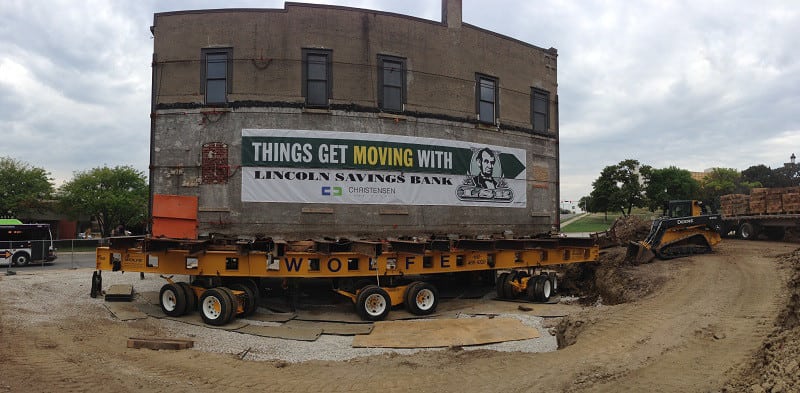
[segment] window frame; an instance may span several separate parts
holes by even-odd
[[[550,120],[551,116],[550,105],[550,92],[546,90],[533,87],[531,89],[531,125],[534,132],[550,132]],[[544,118],[545,129],[536,129],[536,121],[537,115],[545,117]],[[544,112],[537,112],[535,106],[537,100],[541,101],[543,99],[545,104],[544,108],[545,108]]]
[[[475,95],[476,111],[478,122],[484,124],[496,124],[500,116],[499,112],[499,79],[496,77],[480,73],[475,73]],[[493,117],[488,121],[482,118],[481,113],[481,103],[486,102],[490,102],[483,99],[481,92],[482,82],[484,80],[491,81],[493,84],[493,102],[491,102],[493,107]]]
[[[233,58],[233,47],[217,47],[213,48],[201,48],[201,93],[203,96],[203,102],[207,105],[224,104],[228,104],[228,95],[232,93]],[[209,55],[219,55],[223,53],[226,57],[225,63],[226,67],[225,78],[208,78],[207,72],[208,70],[208,59]],[[224,94],[225,96],[223,101],[209,101],[208,93],[209,91],[208,86],[209,80],[225,80],[225,85]]]
[[[395,56],[378,54],[377,57],[377,94],[378,108],[386,112],[403,112],[407,101],[407,77],[406,58]],[[400,63],[401,78],[400,95],[400,108],[387,108],[384,101],[386,84],[384,79],[385,63],[386,61]],[[398,86],[389,86],[393,88]]]
[[[333,83],[332,66],[332,49],[302,48],[302,95],[305,101],[305,105],[309,107],[326,108],[330,106],[330,101],[332,98],[332,87]],[[308,87],[309,83],[308,66],[309,64],[308,59],[309,55],[314,56],[325,56],[326,58],[325,70],[326,74],[326,93],[325,91],[326,101],[324,104],[310,103],[309,100]]]

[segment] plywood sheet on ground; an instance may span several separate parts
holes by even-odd
[[[227,324],[222,326],[215,326],[206,324],[202,319],[199,313],[192,313],[178,317],[173,317],[165,315],[159,306],[148,304],[139,304],[139,309],[148,315],[156,318],[172,320],[194,325],[217,329],[228,330],[236,330],[248,325],[248,323],[235,319]]]
[[[245,334],[256,335],[266,337],[278,338],[305,341],[314,341],[319,338],[323,330],[320,328],[291,327],[283,326],[266,326],[248,325],[235,330],[237,332]]]
[[[294,328],[321,328],[324,334],[348,336],[368,334],[372,331],[373,327],[372,323],[346,323],[336,322],[312,321],[290,320],[284,324],[284,326]]]
[[[159,292],[155,291],[146,291],[144,292],[138,292],[137,294],[139,299],[144,302],[148,304],[160,305],[159,298]]]
[[[258,311],[253,314],[245,318],[247,319],[254,320],[264,322],[285,322],[293,319],[298,315],[295,313],[284,313],[264,312]]]
[[[145,313],[139,310],[135,304],[125,303],[120,303],[112,302],[110,303],[104,303],[105,307],[118,319],[124,321],[140,319],[144,319],[148,317]]]
[[[537,329],[523,325],[519,320],[511,318],[462,318],[458,319],[445,319],[410,321],[386,321],[376,322],[372,332],[368,335],[359,335],[354,337],[352,347],[385,348],[427,348],[478,345],[537,338],[541,336]]]

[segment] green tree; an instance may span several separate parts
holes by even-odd
[[[720,196],[723,195],[737,193],[749,193],[750,189],[761,185],[758,183],[745,181],[739,171],[729,168],[713,168],[709,174],[700,182],[700,191],[701,199],[710,204],[714,209],[718,209],[720,205]]]
[[[646,198],[647,206],[650,211],[655,211],[665,206],[668,201],[673,200],[681,200],[694,199],[698,197],[700,186],[698,182],[693,179],[689,171],[672,166],[662,169],[658,169],[647,166],[643,166],[641,170],[641,174],[645,180],[646,185],[644,190]]]
[[[787,187],[800,186],[800,164],[794,164],[788,163],[783,166],[776,168],[772,171],[771,177],[773,181],[769,187]]]
[[[41,168],[31,166],[26,163],[7,157],[0,157],[0,215],[16,215],[22,210],[34,210],[40,208],[42,201],[50,198],[54,190],[50,173]]]
[[[128,226],[142,225],[146,220],[149,192],[146,179],[143,173],[128,166],[120,166],[109,168],[105,166],[74,174],[73,179],[63,185],[60,190],[61,194],[60,200],[64,210],[76,214],[85,214],[90,215],[96,219],[104,236],[108,236],[113,228],[119,225]]]
[[[771,168],[761,164],[759,165],[752,166],[741,172],[742,180],[749,183],[758,183],[762,187],[774,187],[773,172]]]
[[[589,207],[595,211],[619,211],[624,215],[629,215],[634,207],[644,207],[644,199],[643,192],[638,171],[640,165],[637,160],[628,159],[620,162],[619,164],[605,167],[601,173],[599,178],[592,182],[593,190],[589,197],[590,199]]]

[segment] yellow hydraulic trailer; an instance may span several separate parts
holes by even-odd
[[[258,280],[262,278],[331,278],[338,284],[335,291],[350,298],[363,319],[380,320],[386,317],[391,307],[403,304],[411,312],[420,315],[432,313],[438,304],[438,289],[420,277],[437,274],[497,270],[505,271],[497,277],[497,291],[500,298],[512,298],[525,294],[535,300],[546,301],[556,288],[556,276],[541,271],[549,266],[596,261],[599,254],[598,246],[590,239],[556,238],[461,240],[440,239],[425,241],[383,240],[379,241],[312,241],[286,242],[267,240],[229,242],[221,243],[210,240],[194,240],[120,237],[111,239],[109,247],[98,247],[91,293],[96,294],[101,286],[101,271],[120,271],[191,276],[191,283],[173,282],[170,277],[160,291],[160,304],[166,315],[179,316],[198,307],[205,322],[214,325],[225,324],[237,315],[247,315],[255,310],[259,295]]]

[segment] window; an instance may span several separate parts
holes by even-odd
[[[378,104],[379,108],[385,111],[396,112],[402,112],[404,108],[403,105],[406,101],[406,78],[405,59],[397,57],[378,55]]]
[[[549,101],[550,95],[548,91],[532,88],[531,99],[531,120],[534,131],[547,132],[549,129]]]
[[[497,78],[479,74],[476,74],[476,95],[478,120],[482,123],[494,124],[498,115],[497,104],[497,88],[498,82]]]
[[[327,107],[329,104],[328,100],[332,97],[332,86],[331,63],[332,51],[328,50],[307,49],[303,49],[303,94],[306,100],[306,105],[313,107]]]
[[[232,48],[206,48],[201,51],[202,65],[201,90],[205,97],[205,104],[223,104],[227,102],[227,93],[231,93],[232,59]]]

